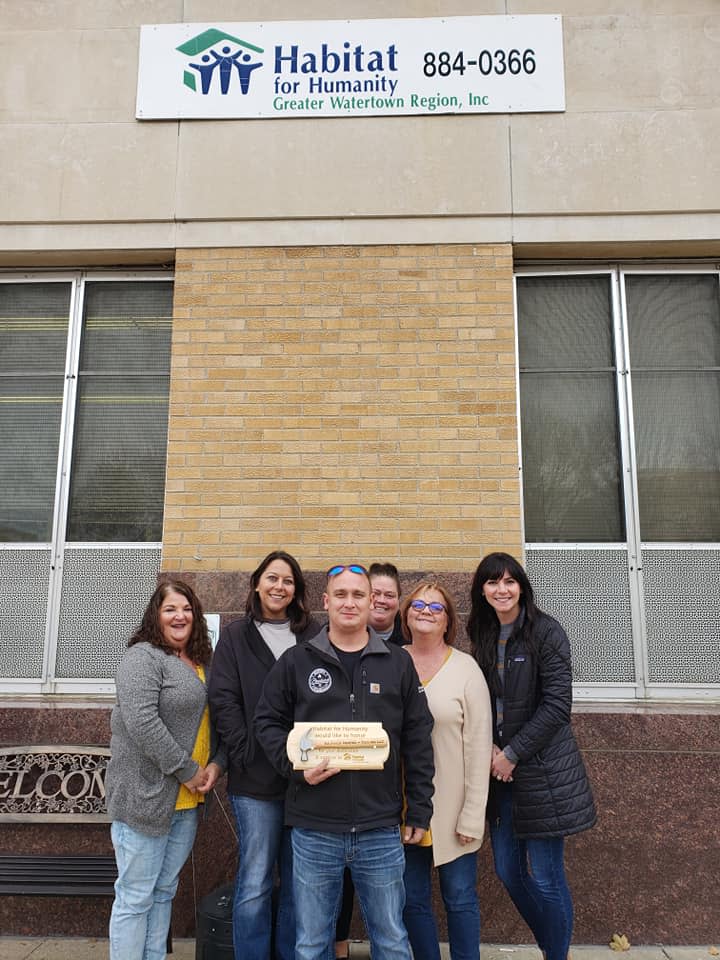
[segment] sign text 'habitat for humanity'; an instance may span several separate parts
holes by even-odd
[[[565,110],[562,21],[555,15],[528,15],[376,20],[144,25],[141,29],[136,117],[140,119],[208,119],[388,116],[422,114],[556,112]]]

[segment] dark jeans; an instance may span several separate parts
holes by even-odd
[[[499,820],[491,823],[491,839],[496,871],[519,912],[531,930],[540,948],[546,955],[547,960],[566,960],[572,936],[573,920],[573,904],[564,869],[564,837],[521,839],[515,835],[512,822],[512,784],[495,786],[499,807]]]
[[[233,932],[236,958],[240,960],[266,960],[270,955],[272,923],[272,893],[275,869],[279,870],[280,886],[277,917],[275,925],[275,955],[278,960],[293,960],[295,947],[295,918],[292,885],[292,852],[289,828],[284,827],[284,802],[282,798],[265,800],[236,795],[230,795],[238,830],[238,864],[233,911]]]
[[[478,960],[480,949],[480,915],[477,891],[477,853],[471,852],[438,867],[440,889],[446,912],[451,960]],[[405,876],[406,903],[403,916],[415,960],[440,960],[437,925],[432,911],[431,898],[432,848],[407,845],[405,849],[406,861]]]

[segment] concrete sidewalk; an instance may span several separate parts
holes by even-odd
[[[11,938],[0,936],[0,960],[108,960],[108,941],[104,939],[65,938],[61,939]],[[623,953],[615,953],[607,946],[572,945],[572,960],[709,960],[717,954],[711,953],[714,945],[692,946],[636,946]],[[534,947],[517,945],[508,946],[481,944],[481,960],[542,960],[540,952]],[[173,954],[169,955],[170,960],[195,960],[195,939],[175,940]],[[369,960],[369,950],[367,942],[353,942],[351,946],[351,960]],[[443,960],[449,960],[447,944],[441,946]]]

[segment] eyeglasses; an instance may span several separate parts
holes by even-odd
[[[365,567],[359,564],[353,564],[343,565],[339,564],[332,567],[327,571],[326,575],[328,579],[334,577],[347,570],[351,572],[369,577],[368,572]]]
[[[410,601],[410,607],[419,612],[424,611],[427,607],[433,614],[437,614],[441,612],[446,612],[446,608],[444,604],[439,602],[428,602],[418,599]]]

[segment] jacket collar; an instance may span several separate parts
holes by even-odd
[[[328,631],[328,627],[326,624],[312,639],[308,641],[308,644],[328,656],[338,660],[337,655],[330,641]],[[386,644],[375,632],[372,628],[368,626],[368,642],[366,646],[362,651],[363,657],[369,654],[388,654],[389,650]]]
[[[260,661],[264,665],[269,669],[276,663],[275,658],[272,652],[262,637],[252,615],[248,615],[247,618],[249,626],[247,632],[247,642],[250,649]]]

